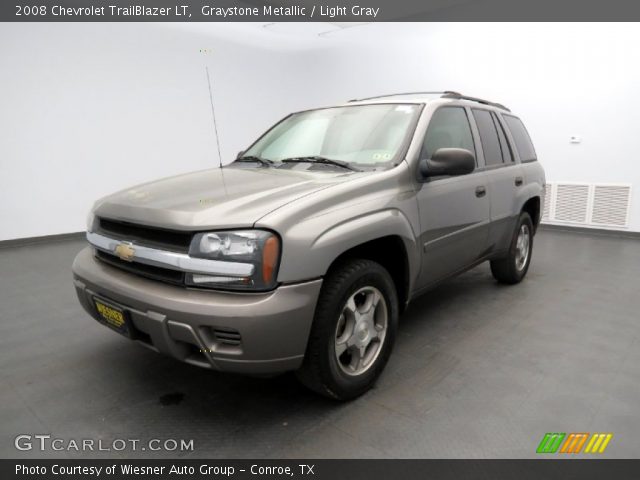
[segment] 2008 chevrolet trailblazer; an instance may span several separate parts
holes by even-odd
[[[530,264],[534,234],[540,220],[545,177],[523,123],[502,105],[452,92],[392,95],[353,101],[341,106],[297,112],[280,121],[228,166],[146,183],[99,200],[89,216],[87,236],[90,245],[78,254],[73,265],[75,287],[81,304],[95,319],[150,348],[195,365],[225,371],[264,374],[295,370],[303,383],[317,392],[339,399],[350,399],[368,390],[384,368],[393,347],[399,316],[411,300],[447,278],[488,260],[498,282],[513,284],[523,279]]]

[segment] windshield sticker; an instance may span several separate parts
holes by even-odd
[[[372,155],[372,159],[375,160],[389,160],[392,158],[392,154],[390,153],[375,153]]]

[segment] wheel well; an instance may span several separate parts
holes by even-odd
[[[386,236],[356,246],[346,251],[334,260],[329,268],[329,270],[348,259],[362,258],[374,261],[380,264],[388,271],[394,282],[398,296],[400,312],[404,310],[408,299],[409,283],[409,271],[407,251],[403,242],[399,236]]]
[[[523,206],[522,211],[529,213],[533,223],[534,233],[539,224],[540,218],[540,207],[541,203],[540,201],[540,197],[531,197]]]

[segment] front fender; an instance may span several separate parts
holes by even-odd
[[[359,215],[336,222],[334,217],[333,222],[325,215],[307,219],[289,230],[285,236],[279,280],[283,282],[298,281],[305,278],[312,278],[324,276],[335,259],[348,250],[367,242],[384,237],[395,236],[402,239],[408,258],[410,288],[419,271],[420,259],[414,232],[409,221],[401,211],[395,208],[391,208]],[[308,237],[308,232],[320,232],[314,237]]]

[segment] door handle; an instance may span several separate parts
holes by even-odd
[[[475,193],[476,197],[480,197],[478,198],[485,196],[486,192],[486,188],[483,186],[478,186],[475,191]]]
[[[515,178],[515,185],[518,186],[522,186],[523,184],[523,177],[519,176]]]

